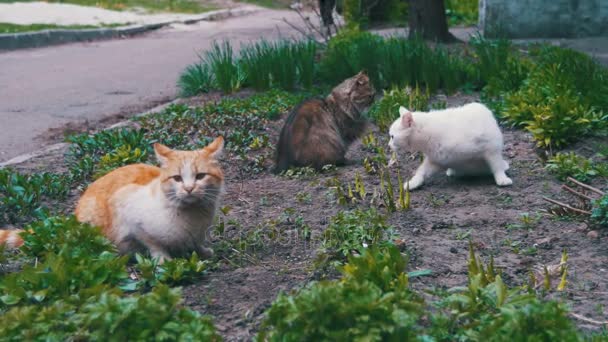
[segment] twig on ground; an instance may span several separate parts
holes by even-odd
[[[589,185],[582,183],[571,177],[568,177],[567,180],[572,182],[588,190],[596,193],[603,196],[605,193],[602,191]]]
[[[577,319],[593,324],[600,325],[608,325],[608,321],[599,321],[591,319],[575,313],[570,313],[570,315]]]
[[[572,188],[564,184],[562,187],[563,189],[577,196],[587,200],[593,201],[595,199],[591,197],[579,192]]]
[[[581,214],[587,215],[591,215],[591,212],[576,208],[562,202],[548,198],[543,196],[543,198],[544,200],[557,205],[566,209],[569,210],[580,213]]]

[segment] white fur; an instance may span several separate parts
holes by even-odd
[[[147,244],[152,257],[157,258],[162,261],[170,258],[168,251],[164,250],[163,245],[179,246],[186,250],[193,250],[206,255],[200,256],[208,256],[212,255],[212,250],[204,246],[207,230],[211,226],[219,201],[216,201],[216,207],[206,209],[197,207],[191,209],[179,207],[168,199],[160,188],[160,181],[158,179],[144,186],[134,184],[123,187],[112,196],[111,203],[114,209],[114,229],[117,234],[116,241],[122,241],[129,236],[141,237],[143,233],[156,241],[161,241],[162,245],[156,245],[152,243]]]
[[[445,169],[448,176],[459,174],[476,174],[491,171],[497,185],[502,186],[512,185],[512,180],[504,173],[508,168],[508,163],[502,158],[503,142],[503,136],[491,111],[481,103],[472,103],[460,107],[428,112],[410,112],[402,106],[399,110],[401,117],[392,124],[389,131],[391,137],[389,145],[393,151],[403,149],[412,152],[423,152],[424,159],[412,178],[408,181],[410,191],[423,185],[424,181],[437,172]]]

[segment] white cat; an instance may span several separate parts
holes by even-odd
[[[410,191],[423,185],[424,181],[437,172],[447,169],[447,176],[453,176],[459,174],[477,174],[491,171],[498,186],[506,186],[511,185],[512,181],[505,173],[509,166],[502,156],[503,144],[503,136],[491,111],[481,103],[472,103],[460,107],[428,112],[411,112],[403,107],[399,108],[400,117],[390,127],[390,139],[389,146],[394,151],[402,149],[412,152],[423,152],[424,159],[412,178],[408,181]]]

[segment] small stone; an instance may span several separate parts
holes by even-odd
[[[595,239],[599,238],[599,233],[596,231],[590,231],[587,233],[587,237],[591,239]]]
[[[585,223],[581,223],[583,224],[578,225],[575,230],[579,232],[583,232],[587,230],[588,229],[588,225]]]
[[[453,247],[451,247],[449,251],[454,254],[458,253],[458,252],[457,248]]]
[[[552,246],[552,244],[560,239],[554,236],[552,237],[548,237],[537,240],[536,241],[534,244],[534,247],[541,248],[550,249]]]

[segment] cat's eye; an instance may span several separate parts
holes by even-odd
[[[174,181],[178,182],[182,182],[183,179],[182,178],[180,175],[175,175],[171,177]]]
[[[392,135],[390,135],[390,139],[393,139],[395,137]]]
[[[208,174],[204,173],[197,173],[195,177],[196,179],[197,180],[201,180]]]

